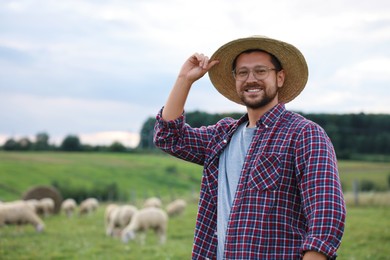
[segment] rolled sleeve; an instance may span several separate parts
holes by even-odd
[[[306,251],[315,251],[320,252],[326,255],[331,259],[337,256],[336,252],[340,245],[343,234],[346,214],[345,204],[337,168],[337,162],[333,147],[329,139],[325,133],[314,125],[306,129],[301,140],[302,145],[299,152],[299,159],[302,163],[300,169],[300,187],[304,211],[307,219],[307,235],[301,249],[302,254]]]

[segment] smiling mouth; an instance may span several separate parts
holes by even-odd
[[[262,91],[262,89],[260,88],[252,88],[248,89],[245,89],[245,92],[252,93],[257,93]]]

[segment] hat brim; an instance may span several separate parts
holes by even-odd
[[[219,60],[219,63],[210,69],[208,73],[211,81],[215,88],[223,95],[230,100],[239,104],[243,104],[236,91],[236,87],[235,80],[232,73],[232,65],[235,58],[241,53],[246,50],[253,49],[260,49],[272,54],[279,60],[285,73],[285,80],[283,86],[279,91],[278,98],[280,103],[287,103],[289,102],[299,95],[306,85],[308,78],[308,69],[307,64],[303,55],[297,48],[290,44],[277,40],[263,36],[254,36],[235,40],[234,40],[222,46],[211,56],[210,60]]]

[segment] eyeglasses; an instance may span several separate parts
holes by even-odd
[[[276,70],[275,68],[271,68],[264,66],[256,66],[251,70],[247,68],[241,68],[238,70],[233,70],[233,75],[236,80],[241,81],[246,81],[248,78],[251,71],[252,71],[254,77],[258,80],[262,80],[267,78],[269,74],[269,71],[273,70],[277,71]]]

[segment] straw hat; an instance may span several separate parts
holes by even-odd
[[[279,91],[279,102],[286,103],[294,99],[304,88],[308,79],[308,68],[304,57],[300,51],[297,48],[290,44],[263,36],[252,36],[250,37],[237,39],[227,43],[221,47],[211,56],[210,60],[220,60],[219,64],[212,67],[208,73],[211,81],[215,88],[223,95],[227,98],[239,104],[243,104],[236,91],[235,82],[232,72],[232,65],[235,58],[243,51],[251,49],[261,49],[274,55],[280,62],[285,72],[285,80],[283,86]]]

